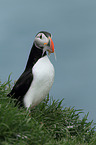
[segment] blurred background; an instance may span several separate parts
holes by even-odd
[[[7,81],[9,74],[12,72],[11,78],[13,82],[18,79],[25,67],[31,47],[33,43],[35,35],[40,31],[43,30],[53,33],[52,34],[55,47],[55,51],[57,56],[56,62],[53,53],[50,58],[55,68],[55,79],[54,84],[50,92],[50,96],[53,96],[54,99],[60,99],[61,101],[64,97],[63,106],[71,107],[75,106],[75,109],[84,109],[85,113],[89,112],[89,116],[88,118],[91,122],[92,118],[96,123],[96,0],[64,0],[59,1],[51,0],[46,1],[42,0],[43,1],[35,0],[36,1],[31,0],[25,1],[27,0],[15,0],[17,1],[9,0],[1,0],[0,3],[0,80],[3,82]]]

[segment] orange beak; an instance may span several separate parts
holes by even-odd
[[[50,42],[50,46],[51,50],[50,48],[49,51],[50,53],[54,53],[54,44],[50,36],[49,38]]]
[[[51,38],[50,36],[49,38],[49,42],[48,43],[44,43],[45,46],[46,44],[49,48],[47,51],[50,53],[54,53],[54,44],[52,39]]]

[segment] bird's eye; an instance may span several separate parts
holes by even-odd
[[[40,39],[42,39],[42,35],[40,35]]]

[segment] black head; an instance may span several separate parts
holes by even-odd
[[[38,33],[37,34],[35,37],[34,43],[36,47],[42,50],[43,51],[43,55],[45,51],[49,51],[47,52],[52,53],[54,52],[54,44],[51,38],[52,37],[51,33],[45,31],[41,31]]]
[[[51,33],[45,31],[41,31],[39,32],[38,32],[36,36],[40,33],[42,33],[48,38],[49,37],[53,38],[52,37]]]

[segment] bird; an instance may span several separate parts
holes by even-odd
[[[54,67],[50,60],[48,55],[52,54],[50,53],[55,53],[54,48],[54,44],[53,42],[51,33],[45,31],[41,31],[36,34],[36,35],[31,49],[27,63],[25,68],[24,71],[16,82],[9,94],[6,96],[16,99],[16,105],[19,104],[19,107],[24,107],[28,109],[30,107],[32,108],[36,106],[48,95],[51,88],[53,84],[54,80],[55,72]]]

